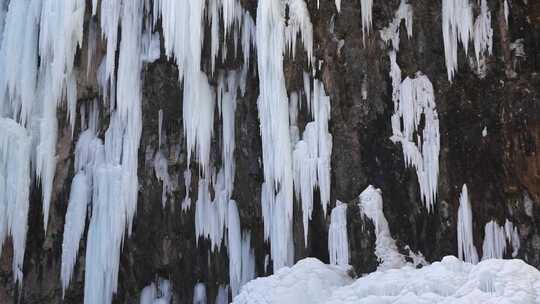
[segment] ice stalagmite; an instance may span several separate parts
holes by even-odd
[[[439,123],[434,96],[433,87],[428,77],[419,72],[414,79],[407,77],[401,84],[399,90],[399,100],[394,102],[394,113],[391,118],[393,134],[391,140],[396,143],[401,143],[406,166],[413,166],[416,170],[421,194],[421,198],[424,203],[426,208],[431,211],[435,202],[437,194],[439,167],[440,136],[439,131]],[[424,126],[423,130],[418,129],[423,118]]]
[[[485,232],[483,246],[483,253],[482,260],[489,259],[502,259],[504,255],[506,248],[506,236],[504,227],[499,226],[496,222],[492,220],[485,225]]]
[[[0,254],[6,237],[11,236],[13,248],[12,269],[15,283],[22,284],[23,274],[23,264],[25,251],[29,203],[31,139],[27,130],[13,120],[8,118],[0,118],[0,234]]]
[[[372,220],[375,228],[376,242],[375,253],[380,262],[378,269],[382,270],[402,267],[405,263],[404,257],[398,252],[395,240],[391,236],[387,220],[383,212],[383,202],[381,190],[370,185],[359,195],[359,207],[363,215]]]
[[[466,262],[475,264],[478,263],[478,255],[476,249],[474,245],[473,235],[472,214],[470,202],[468,195],[467,185],[463,185],[461,194],[459,199],[458,220],[457,235],[458,233],[458,255],[460,259]]]
[[[336,206],[331,213],[331,221],[329,229],[328,244],[330,259],[330,264],[339,265],[349,265],[349,249],[347,231],[347,219],[346,215],[347,211],[347,205],[337,201]]]

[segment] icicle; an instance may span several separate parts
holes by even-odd
[[[442,26],[445,56],[448,78],[450,82],[458,68],[457,56],[458,48],[458,41],[462,42],[465,53],[468,53],[468,44],[473,34],[473,16],[472,7],[469,2],[469,0],[442,0]]]
[[[391,41],[393,49],[397,52],[399,50],[400,34],[400,26],[402,21],[404,21],[407,32],[408,37],[411,38],[412,37],[413,23],[413,13],[412,8],[410,4],[408,4],[406,0],[401,0],[400,5],[394,15],[394,18],[390,24],[386,27],[381,30],[380,33],[382,40],[387,43]]]
[[[309,13],[306,3],[302,0],[284,0],[289,9],[289,19],[287,24],[285,27],[285,44],[289,49],[294,59],[295,56],[297,35],[300,35],[304,48],[307,54],[308,64],[311,65],[313,61],[313,31]]]
[[[158,112],[158,148],[160,148],[162,143],[162,133],[163,115],[163,111],[161,108]]]
[[[27,131],[13,120],[8,118],[0,118],[0,228],[0,256],[3,243],[7,236],[11,236],[13,248],[12,266],[12,270],[15,282],[21,286],[23,277],[23,266],[26,240],[29,203],[30,173],[30,157],[31,139]]]
[[[205,304],[207,303],[206,288],[205,284],[203,283],[197,283],[194,288],[193,303],[194,304]]]
[[[240,221],[238,210],[235,201],[230,201],[228,205],[228,244],[229,266],[229,281],[233,297],[237,295],[240,288],[242,269],[242,245]]]
[[[414,79],[407,78],[401,83],[399,91],[399,102],[394,106],[395,111],[391,118],[393,134],[391,140],[396,143],[401,143],[406,166],[413,166],[416,170],[418,181],[420,186],[421,198],[424,203],[426,208],[431,211],[436,200],[439,168],[439,155],[440,145],[439,122],[434,97],[433,87],[429,79],[419,71]],[[419,127],[423,115],[424,119],[424,129],[420,133]]]
[[[485,224],[485,233],[483,245],[483,255],[482,260],[494,258],[495,259],[502,259],[506,248],[506,240],[505,231],[503,227],[500,226],[493,220]]]
[[[338,13],[340,13],[341,7],[341,0],[335,0],[335,5]]]
[[[505,21],[508,27],[509,8],[508,1],[506,0],[504,0],[504,11]]]
[[[492,54],[493,35],[493,31],[491,27],[491,14],[487,5],[487,0],[481,0],[480,9],[480,15],[476,19],[474,26],[474,46],[476,58],[479,64],[485,51],[490,55]],[[480,63],[479,66],[479,72],[480,70]]]
[[[362,29],[363,35],[363,40],[365,46],[365,35],[370,32],[372,25],[372,10],[373,0],[362,0],[360,1],[361,7]]]
[[[141,292],[139,304],[169,304],[172,299],[172,287],[170,281],[162,278],[159,278],[157,287],[155,283],[152,283],[144,288]]]
[[[271,250],[275,271],[288,264],[289,247],[292,231],[293,177],[292,171],[291,144],[289,131],[288,102],[283,69],[283,60],[282,56],[285,50],[285,41],[284,37],[285,29],[284,19],[285,7],[280,1],[262,0],[257,3],[257,47],[260,93],[258,104],[261,134],[263,150],[264,180],[261,200],[265,229],[265,238],[271,240]]]
[[[349,249],[347,231],[347,219],[346,215],[347,211],[347,205],[339,201],[336,202],[336,207],[332,209],[331,216],[331,222],[329,228],[328,244],[330,260],[330,264],[337,265],[349,265]]]
[[[61,277],[63,297],[70,282],[78,253],[80,240],[85,230],[87,206],[90,200],[90,185],[86,174],[84,171],[80,171],[74,176],[71,187],[69,200],[64,229],[62,248]]]
[[[476,249],[474,245],[473,237],[472,214],[470,202],[469,200],[467,186],[464,184],[462,188],[462,191],[459,199],[460,203],[458,211],[458,224],[457,228],[458,240],[458,253],[459,259],[469,263],[478,264],[478,255]]]

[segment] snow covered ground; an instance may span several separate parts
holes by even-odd
[[[375,272],[355,280],[349,277],[345,267],[327,265],[313,258],[308,258],[300,261],[291,268],[282,268],[274,275],[253,280],[243,287],[240,294],[234,299],[233,304],[271,304],[275,303],[316,304],[355,304],[442,303],[446,304],[455,303],[496,303],[501,304],[540,303],[540,271],[520,260],[491,259],[482,261],[476,265],[463,262],[452,256],[447,256],[440,261],[419,269],[408,266],[401,268]]]

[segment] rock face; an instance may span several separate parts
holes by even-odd
[[[375,238],[372,222],[362,218],[356,206],[360,192],[371,184],[383,191],[385,214],[393,237],[402,248],[406,245],[433,261],[447,255],[457,255],[457,212],[462,184],[467,184],[473,213],[474,241],[480,257],[485,224],[493,219],[503,226],[507,218],[519,229],[520,248],[517,257],[536,267],[540,267],[540,7],[535,1],[509,0],[508,25],[504,17],[504,0],[487,0],[492,15],[493,53],[485,58],[485,75],[478,75],[473,50],[466,55],[460,48],[458,71],[452,82],[448,82],[441,28],[441,1],[423,0],[411,1],[413,12],[413,36],[409,38],[403,28],[397,61],[405,78],[421,70],[432,82],[439,116],[441,145],[439,163],[438,193],[434,209],[429,213],[421,201],[418,181],[414,168],[406,168],[401,147],[390,140],[393,108],[388,45],[382,41],[379,31],[390,23],[399,4],[398,0],[373,0],[373,27],[363,40],[360,1],[342,0],[339,14],[333,1],[309,1],[307,3],[313,28],[315,57],[323,62],[316,76],[322,81],[331,101],[330,132],[333,138],[331,165],[331,207],[337,199],[349,204],[347,219],[351,261],[357,274],[376,270],[377,259],[374,253]],[[174,63],[167,59],[162,48],[160,59],[144,65],[142,110],[143,128],[139,151],[139,194],[132,235],[125,239],[120,261],[119,284],[114,303],[136,303],[141,290],[158,276],[170,279],[174,292],[173,303],[192,303],[194,284],[204,281],[211,304],[221,285],[228,284],[229,276],[227,248],[212,251],[210,241],[195,238],[195,209],[199,169],[197,163],[188,164],[182,118],[182,86],[178,80],[179,71]],[[62,301],[60,274],[63,229],[73,171],[73,149],[80,130],[76,128],[72,139],[65,111],[61,109],[58,114],[57,166],[48,229],[44,233],[39,186],[32,189],[24,270],[24,280],[21,290],[15,285],[11,271],[12,243],[6,240],[0,259],[0,303],[58,303]],[[271,246],[264,241],[261,204],[262,152],[257,104],[259,90],[256,57],[252,55],[245,94],[237,100],[235,119],[235,183],[232,197],[238,204],[242,228],[252,231],[251,245],[255,252],[257,276],[263,276],[273,272],[270,265],[266,270],[265,261]],[[328,263],[327,238],[329,219],[316,202],[309,226],[308,243],[304,244],[301,205],[295,202],[293,228],[295,260],[312,255]],[[100,16],[90,17],[91,1],[87,1],[83,46],[77,52],[76,63],[78,95],[78,105],[89,104],[101,94],[96,79],[96,67],[86,67],[89,24]],[[166,158],[173,189],[163,208],[161,203],[162,183],[156,178],[153,162],[158,146],[158,112],[163,111],[163,136],[161,149]],[[84,254],[86,241],[83,237],[71,285],[66,292],[63,303],[82,303],[84,288]],[[295,58],[284,58],[285,77],[289,93],[302,88],[305,54],[299,50]],[[191,208],[183,211],[180,204],[186,195],[184,170],[191,170]],[[221,136],[215,135],[212,140],[211,164],[221,163]],[[236,69],[242,62],[233,59],[217,63],[217,69]],[[255,19],[257,0],[242,0],[242,4]],[[209,69],[210,42],[204,40],[203,67]],[[105,42],[98,40],[95,57],[102,58]],[[299,126],[302,131],[307,120],[305,113],[300,113]],[[215,121],[214,134],[221,134],[221,124]],[[100,128],[101,135],[107,127],[104,123]],[[103,108],[102,117],[109,119]]]

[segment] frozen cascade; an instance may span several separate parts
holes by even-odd
[[[458,253],[459,259],[469,263],[473,263],[474,264],[478,263],[478,256],[477,251],[474,245],[473,235],[472,214],[470,202],[468,194],[468,190],[466,185],[464,184],[462,188],[462,191],[459,199],[458,220],[457,232],[458,236]]]
[[[404,256],[399,253],[395,241],[391,236],[388,224],[383,212],[383,202],[381,190],[370,185],[359,195],[359,207],[363,215],[372,220],[375,228],[376,244],[375,253],[380,262],[378,269],[383,270],[402,267],[406,264]]]
[[[110,80],[104,83],[103,93],[110,85],[111,109],[115,108],[111,115],[109,127],[105,135],[104,162],[94,168],[92,194],[93,209],[87,239],[84,304],[110,303],[118,285],[118,274],[120,253],[126,229],[130,234],[132,221],[136,208],[138,189],[137,167],[138,163],[138,150],[142,127],[141,106],[141,82],[140,75],[142,64],[141,50],[142,44],[141,36],[142,30],[143,3],[136,1],[113,1],[103,0],[101,4],[101,13],[102,29],[107,39],[107,61],[112,48],[114,55],[116,48],[116,32],[118,28],[118,17],[121,21],[121,37],[118,61],[117,84],[111,76],[114,69],[107,71],[105,78]],[[111,63],[107,62],[107,68],[116,66],[113,58]]]
[[[347,205],[337,201],[336,206],[332,209],[331,216],[331,222],[329,227],[328,244],[330,260],[330,264],[337,265],[349,265],[349,250],[347,230]]]
[[[291,264],[294,253],[292,245],[293,177],[292,152],[289,121],[289,107],[283,68],[283,56],[287,49],[292,50],[294,54],[296,39],[300,33],[304,48],[307,53],[308,63],[312,63],[313,51],[313,35],[311,23],[305,2],[301,0],[279,1],[263,0],[258,3],[257,9],[256,32],[260,94],[258,104],[261,135],[263,150],[264,181],[261,193],[261,202],[263,214],[265,239],[270,240],[272,257],[275,271],[283,266]],[[286,6],[288,6],[290,19],[286,27],[284,20]]]
[[[0,161],[0,256],[5,238],[11,236],[13,247],[12,269],[14,277],[14,281],[21,286],[23,277],[23,266],[26,242],[27,226],[29,205],[30,169],[31,139],[26,129],[10,118],[0,118]]]
[[[303,220],[305,245],[307,246],[308,228],[313,209],[313,192],[318,185],[320,196],[320,200],[325,216],[330,198],[330,164],[332,145],[332,137],[328,130],[328,124],[330,113],[330,99],[326,94],[322,83],[316,79],[313,80],[313,91],[310,95],[313,100],[307,101],[312,105],[308,108],[313,112],[314,121],[307,123],[301,140],[296,143],[293,154],[294,187],[296,196],[302,203]],[[296,95],[291,95],[291,105],[298,101]],[[294,114],[294,107],[292,111]]]
[[[394,100],[394,113],[391,118],[393,134],[391,140],[395,143],[401,143],[406,166],[413,166],[416,170],[422,199],[428,211],[431,211],[436,200],[437,194],[439,167],[440,136],[439,131],[439,123],[434,96],[433,87],[428,77],[417,71],[416,77],[412,79],[408,77],[401,83],[399,90],[399,100]],[[420,133],[419,126],[423,115],[424,119],[424,128]]]

